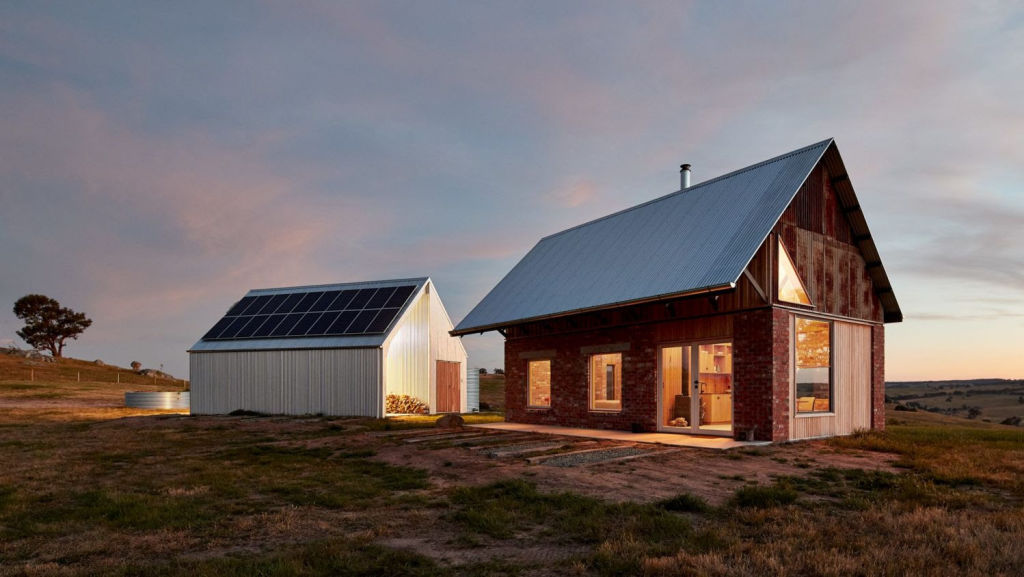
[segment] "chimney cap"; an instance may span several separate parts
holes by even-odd
[[[691,169],[691,165],[689,164],[681,164],[680,166],[680,170],[683,171],[688,171]]]

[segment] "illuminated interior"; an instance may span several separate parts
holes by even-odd
[[[830,322],[809,319],[796,318],[795,348],[796,356],[796,413],[828,412],[832,410],[831,403],[832,380],[831,369]]]
[[[536,360],[529,362],[528,373],[528,404],[531,407],[542,408],[549,408],[551,405],[551,364],[550,360]]]
[[[589,372],[590,388],[590,409],[596,411],[618,411],[622,409],[622,353],[591,355]]]
[[[795,303],[806,305],[812,305],[802,282],[797,273],[788,252],[780,239],[778,243],[778,297],[780,301]]]
[[[683,429],[694,432],[709,433],[729,433],[732,429],[732,401],[733,385],[732,362],[732,343],[725,342],[687,346],[671,346],[661,348],[661,427],[665,429]],[[691,367],[697,367],[695,377]]]

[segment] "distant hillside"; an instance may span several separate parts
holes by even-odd
[[[913,409],[997,423],[1020,424],[1024,419],[1024,380],[987,378],[964,380],[886,382],[886,400],[906,409]]]
[[[966,387],[996,385],[1004,385],[1019,386],[1024,385],[1024,380],[1018,379],[981,378],[983,379],[950,380],[926,381],[886,381],[886,388],[923,387],[932,387],[936,388],[951,387]]]
[[[74,381],[106,383],[114,383],[148,385],[161,384],[165,389],[170,390],[183,388],[187,382],[180,379],[168,378],[158,378],[136,374],[132,369],[118,366],[70,358],[39,360],[35,360],[7,354],[5,349],[0,349],[0,381],[36,382],[59,382]]]

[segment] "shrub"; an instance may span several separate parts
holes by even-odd
[[[732,500],[733,504],[742,508],[766,508],[791,504],[796,501],[798,494],[787,482],[778,482],[768,486],[748,486],[737,489]]]
[[[661,508],[669,511],[684,512],[694,512],[698,513],[707,511],[709,508],[707,501],[700,497],[689,493],[683,493],[656,503]]]

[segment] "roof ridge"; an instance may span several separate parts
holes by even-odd
[[[329,287],[334,287],[355,285],[378,284],[404,282],[413,282],[420,283],[429,280],[429,276],[421,277],[399,278],[393,279],[371,280],[340,283],[326,283],[322,284],[259,288],[255,289],[250,289],[247,294],[256,292],[267,291],[296,290],[294,289],[315,289]]]
[[[539,240],[543,241],[604,220],[656,203],[696,189],[737,175],[784,159],[832,142],[834,138],[830,137],[823,140],[754,164],[750,165],[679,190],[620,210],[591,220],[543,237]]]

